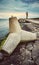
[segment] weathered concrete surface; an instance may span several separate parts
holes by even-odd
[[[9,53],[9,54],[13,52],[11,51],[15,51],[14,50],[17,46],[20,41],[20,35],[16,33],[10,33],[8,37],[3,46],[2,49]]]
[[[36,40],[36,33],[32,33],[27,31],[21,30],[21,41],[29,41]]]
[[[20,31],[21,29],[20,25],[19,24],[18,19],[16,17],[12,17],[10,18],[9,19],[9,29],[10,33],[14,33],[13,32],[15,33]]]

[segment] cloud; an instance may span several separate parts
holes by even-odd
[[[0,12],[27,12],[25,11],[31,12],[29,11],[35,12],[39,12],[39,5],[38,0],[4,0],[0,0],[0,4],[1,8],[0,6]],[[27,2],[27,1],[31,3],[29,4]],[[33,3],[30,2],[32,1]],[[25,2],[25,3],[24,4],[24,2]]]
[[[35,2],[37,3],[33,3],[32,6],[32,8],[37,8],[35,7],[39,8],[39,3]]]
[[[12,16],[16,16],[18,18],[25,18],[26,15],[25,12],[11,12],[13,13],[8,12],[6,13],[0,13],[0,18],[8,18]]]
[[[28,3],[29,4],[30,3],[39,2],[39,0],[20,0],[24,3]]]
[[[35,13],[39,13],[39,3],[35,2],[37,3],[30,4],[28,8],[28,11],[31,12]]]
[[[13,12],[20,12],[21,13],[21,12],[27,12],[28,11],[28,12],[36,13],[39,14],[39,0],[0,0],[0,12],[1,14],[4,13],[4,15],[5,15],[5,13],[8,13],[8,14],[6,14],[6,15],[8,15],[8,16],[6,16],[7,17],[9,16],[9,14],[13,13]],[[9,11],[10,13],[8,13]],[[5,16],[4,17],[5,17]]]

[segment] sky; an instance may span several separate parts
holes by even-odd
[[[26,12],[30,13],[29,14],[29,18],[32,18],[39,17],[39,0],[0,0],[0,18],[9,18],[11,16],[17,16],[19,18],[25,18],[26,16]]]

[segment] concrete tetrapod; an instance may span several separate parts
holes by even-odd
[[[11,17],[9,20],[9,27],[10,33],[2,48],[4,50],[10,54],[12,53],[19,43],[21,41],[27,41],[36,40],[37,36],[36,38],[36,33],[32,33],[27,31],[22,30],[18,21],[16,17]]]

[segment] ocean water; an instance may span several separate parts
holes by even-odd
[[[7,19],[0,19],[0,40],[4,38],[5,36],[9,31],[9,20]]]

